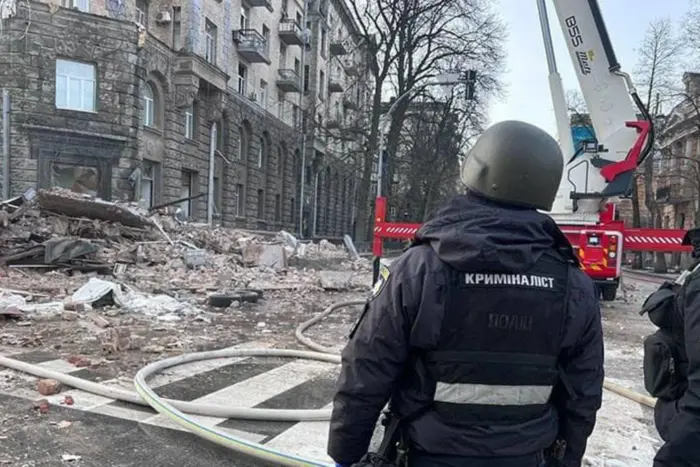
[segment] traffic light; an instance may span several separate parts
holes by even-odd
[[[465,89],[465,96],[466,100],[475,100],[475,89],[477,78],[477,71],[472,69],[465,71],[464,75]]]

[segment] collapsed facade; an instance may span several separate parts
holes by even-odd
[[[0,86],[9,92],[11,101],[9,182],[3,191],[11,197],[30,188],[64,187],[110,200],[135,200],[150,208],[177,201],[183,216],[194,221],[212,220],[225,225],[265,230],[302,230],[303,235],[339,236],[352,230],[354,211],[357,140],[331,138],[330,123],[340,126],[361,118],[367,91],[362,69],[362,43],[344,0],[314,0],[307,4],[286,0],[229,0],[182,2],[175,0],[58,0],[12,4],[5,0],[3,27],[0,37]]]

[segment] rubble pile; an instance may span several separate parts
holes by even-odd
[[[237,290],[295,290],[311,288],[337,290],[370,287],[369,262],[348,253],[347,249],[324,240],[317,244],[300,242],[287,232],[272,234],[181,222],[164,210],[147,211],[134,204],[113,203],[62,189],[27,191],[23,196],[0,203],[0,315],[11,316],[42,312],[62,313],[76,308],[65,304],[69,300],[90,308],[100,306],[112,307],[163,317],[171,317],[199,311],[199,306],[207,306],[207,297],[213,294],[230,294]],[[343,271],[325,271],[289,266],[290,258],[334,260]]]

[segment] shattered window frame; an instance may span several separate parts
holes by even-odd
[[[150,208],[155,205],[156,195],[156,185],[157,163],[152,161],[144,160],[141,178],[141,192],[140,197],[143,201],[144,191],[144,181],[146,181],[150,187],[149,199],[148,200],[147,207]]]
[[[50,161],[50,176],[49,183],[50,187],[60,187],[78,193],[90,194],[88,195],[99,197],[101,193],[102,175],[102,168],[96,164],[89,164],[57,159]],[[67,186],[57,178],[61,173],[67,174],[69,171],[73,171],[71,186]],[[80,171],[82,171],[82,175],[87,175],[92,179],[94,178],[95,187],[94,188],[84,184],[80,183]],[[86,188],[86,190],[76,190],[77,186]],[[94,173],[94,177],[90,175]],[[91,182],[93,180],[85,180]]]

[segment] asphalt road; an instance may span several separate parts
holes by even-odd
[[[44,415],[34,408],[34,401],[43,398],[35,391],[37,379],[20,377],[8,378],[8,371],[0,371],[0,382],[9,380],[12,384],[2,384],[0,394],[0,466],[32,467],[36,466],[127,467],[203,467],[232,466],[243,467],[267,465],[216,446],[180,429],[150,409],[97,396],[67,388],[58,395],[47,398],[51,404],[49,412]],[[245,407],[318,409],[329,406],[333,394],[337,375],[336,366],[318,362],[283,359],[264,359],[247,358],[191,363],[156,378],[152,384],[162,396],[179,400],[236,405]],[[198,417],[202,423],[281,450],[292,450],[301,455],[331,462],[325,455],[327,422],[257,422]],[[90,380],[109,380],[109,375],[91,374],[90,370],[76,368],[48,353],[39,351],[10,356]],[[76,403],[70,407],[63,404],[66,395],[71,395]],[[68,463],[62,459],[64,455],[80,457]],[[128,381],[121,381],[121,386],[128,388]]]
[[[43,398],[35,391],[38,379],[0,369],[0,467],[70,466],[83,467],[210,467],[226,466],[249,467],[267,465],[204,441],[180,429],[150,409],[132,405],[66,388],[60,394],[47,398],[51,404],[48,414],[42,414],[34,408],[33,401]],[[337,367],[329,364],[301,360],[248,358],[198,362],[182,366],[154,378],[151,384],[161,396],[180,400],[263,408],[317,409],[330,406],[336,383]],[[326,422],[258,422],[199,417],[202,423],[268,446],[328,462],[325,452],[328,426]],[[638,383],[639,356],[633,350],[639,348],[639,338],[647,333],[647,323],[639,317],[631,303],[618,301],[605,304],[606,341],[623,343],[620,350],[608,345],[606,366],[611,376],[618,378],[622,384],[634,388]],[[118,379],[113,375],[76,367],[47,351],[32,351],[8,356],[86,379],[133,389],[129,380]],[[76,403],[70,407],[62,404],[66,395],[71,395]],[[649,282],[647,290],[638,289],[637,294],[648,294],[655,286]],[[74,456],[74,460],[64,461],[62,456]],[[260,343],[251,343],[242,346],[260,347]]]

